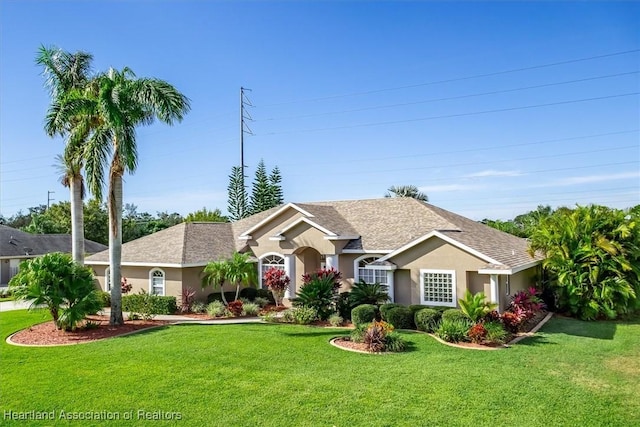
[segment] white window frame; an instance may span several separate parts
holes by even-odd
[[[150,270],[149,275],[149,294],[153,295],[164,296],[165,296],[166,292],[166,274],[162,269],[158,268],[154,268]],[[154,291],[154,285],[153,281],[154,275],[155,272],[160,272],[162,275],[162,292],[159,294],[155,294]],[[158,277],[160,276],[155,276]]]
[[[359,257],[354,260],[354,283],[358,283],[360,280],[360,269],[365,267],[360,267],[360,262],[370,258],[375,258],[376,261],[384,255],[376,254],[366,254]],[[378,283],[384,286],[389,286],[388,279],[388,271],[385,269],[374,269],[368,268],[367,270],[373,271],[374,278],[379,277],[384,279],[373,283]]]
[[[420,300],[421,304],[426,305],[432,306],[457,307],[457,287],[456,274],[455,270],[427,269],[420,269]],[[447,274],[451,276],[452,288],[452,302],[428,301],[425,298],[425,274]]]
[[[270,268],[272,267],[276,267],[281,270],[286,271],[285,264],[285,259],[284,255],[279,253],[274,252],[270,252],[262,255],[259,259],[258,265],[259,285],[260,288],[263,288],[262,282],[264,273],[264,267]],[[282,263],[275,264],[273,263],[264,263],[263,260],[270,257],[278,257],[282,259]]]
[[[107,292],[111,292],[111,280],[110,267],[107,267],[106,266],[104,275],[105,279],[105,291]]]

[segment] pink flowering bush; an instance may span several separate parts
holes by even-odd
[[[279,269],[275,267],[271,267],[264,273],[263,278],[263,283],[272,293],[277,306],[280,305],[285,292],[290,283],[290,279],[283,270]]]

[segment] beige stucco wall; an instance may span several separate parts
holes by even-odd
[[[486,261],[480,259],[466,252],[461,250],[438,238],[434,237],[423,242],[393,257],[389,260],[397,265],[399,270],[408,270],[410,274],[409,280],[403,275],[407,274],[396,271],[395,281],[396,285],[396,301],[405,304],[420,304],[420,269],[431,269],[454,270],[456,278],[456,299],[462,298],[467,287],[467,271],[476,271],[486,265]],[[477,286],[477,282],[474,278],[472,285]]]
[[[536,286],[539,279],[539,266],[535,266],[528,269],[521,271],[510,276],[500,276],[499,286],[500,294],[500,310],[502,311],[506,309],[511,301],[511,297],[520,291],[526,290],[532,286]]]
[[[488,298],[491,294],[490,279],[490,275],[480,274],[475,271],[467,271],[467,283],[469,291],[474,294],[479,292],[483,292]],[[462,298],[463,294],[458,296],[458,298]]]

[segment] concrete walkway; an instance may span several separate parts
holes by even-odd
[[[0,312],[4,312],[8,311],[25,309],[29,308],[30,305],[31,304],[23,301],[2,301],[4,302],[0,302]]]

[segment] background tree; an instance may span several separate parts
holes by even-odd
[[[229,219],[232,221],[236,221],[249,216],[249,210],[247,202],[248,198],[246,189],[243,185],[243,172],[239,166],[234,166],[229,177],[228,194],[228,205]]]
[[[284,203],[284,199],[283,192],[281,185],[282,180],[279,168],[275,166],[272,171],[269,177],[270,201],[270,208],[273,207],[278,206]]]
[[[271,205],[273,192],[266,172],[266,168],[263,160],[260,161],[256,169],[255,176],[252,186],[252,191],[249,205],[249,209],[252,215],[266,210],[272,207]]]
[[[393,186],[389,187],[385,196],[386,198],[395,197],[407,197],[416,199],[424,202],[428,202],[428,196],[424,193],[420,191],[415,185],[404,185],[400,186]]]
[[[640,294],[640,224],[626,211],[595,205],[577,207],[573,210],[561,209],[542,221],[530,238],[530,252],[540,251],[546,256],[542,266],[550,275],[550,285],[556,291],[560,308],[582,319],[589,320],[604,317],[613,318],[638,308],[638,298]]]
[[[205,206],[202,209],[188,214],[185,218],[185,222],[195,222],[199,221],[204,222],[229,222],[229,220],[226,216],[222,215],[221,209],[208,210]]]

